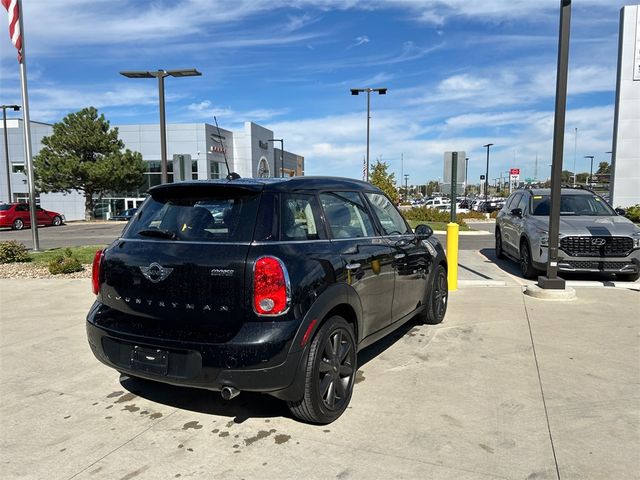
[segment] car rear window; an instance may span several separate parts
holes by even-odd
[[[205,195],[189,196],[181,193],[174,195],[164,191],[161,197],[153,196],[148,198],[123,233],[123,238],[150,239],[150,238],[199,242],[248,242],[252,240],[258,206],[261,193],[227,189]]]
[[[10,209],[11,207],[11,205],[9,204],[0,204],[0,211],[6,211]]]

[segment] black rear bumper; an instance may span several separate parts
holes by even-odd
[[[256,344],[252,347],[246,343],[236,344],[232,341],[217,345],[168,341],[164,339],[135,336],[109,329],[96,323],[95,318],[99,307],[95,306],[88,314],[86,326],[88,341],[94,355],[103,363],[123,373],[138,377],[170,384],[214,390],[220,390],[225,386],[232,386],[241,391],[265,392],[287,400],[297,400],[301,395],[296,377],[305,362],[307,349],[295,349],[290,351],[291,342],[297,330],[282,326],[282,336],[274,338],[272,323],[263,327],[269,330],[270,343],[260,342],[260,335],[256,332]],[[158,352],[158,363],[142,361],[138,358],[140,352]],[[156,354],[146,356],[153,359]]]

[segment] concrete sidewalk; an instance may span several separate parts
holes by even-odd
[[[386,479],[633,479],[640,470],[638,450],[640,444],[639,293],[622,289],[578,289],[578,300],[566,303],[550,303],[522,296],[521,286],[460,290],[451,294],[449,312],[441,326],[409,326],[360,353],[357,383],[349,410],[336,422],[327,426],[308,425],[291,418],[284,404],[267,396],[245,393],[225,404],[216,393],[135,381],[121,376],[94,359],[85,340],[84,317],[93,300],[88,280],[0,280],[0,437],[2,479],[156,479],[160,478],[281,479]],[[35,295],[36,300],[27,300],[26,291]]]

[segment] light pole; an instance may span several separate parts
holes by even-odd
[[[121,71],[120,74],[129,78],[158,78],[159,100],[160,126],[161,156],[161,183],[167,183],[168,179],[168,167],[166,143],[166,124],[165,109],[164,86],[164,78],[168,76],[177,77],[199,76],[203,74],[195,69],[189,69],[169,70],[159,69],[156,71]]]
[[[407,200],[408,194],[408,182],[409,174],[404,174],[405,184],[405,201]]]
[[[381,95],[385,95],[387,92],[387,88],[362,88],[358,89],[350,89],[351,95],[358,95],[362,92],[367,92],[367,132],[366,155],[366,172],[365,181],[369,182],[369,168],[370,164],[369,160],[370,126],[370,96],[371,92],[377,92]]]
[[[281,144],[281,175],[279,176],[283,177],[284,167],[284,162],[283,158],[284,154],[283,139],[269,139],[266,141],[271,142],[280,142]],[[274,177],[278,177],[277,172],[276,162],[276,158],[275,145],[274,146]]]
[[[488,195],[489,177],[488,172],[489,174],[489,158],[490,152],[489,154],[490,147],[494,145],[495,144],[489,143],[483,146],[487,149],[486,171],[485,180],[485,202],[488,201]]]
[[[590,159],[590,173],[588,183],[589,187],[591,186],[592,180],[593,162],[594,156],[592,155],[587,155],[583,157],[589,159]]]
[[[11,109],[14,111],[19,111],[21,107],[18,105],[1,105],[3,112],[3,119],[4,141],[5,158],[7,171],[7,178],[8,198],[7,203],[12,203],[11,178],[11,164],[9,159],[8,142],[8,138],[6,116],[6,110]]]
[[[465,187],[464,191],[465,201],[467,196],[468,180],[468,167],[469,157],[465,158]]]
[[[575,188],[576,182],[576,165],[577,147],[577,143],[578,129],[579,128],[575,127],[574,148],[574,154],[573,175],[573,185]]]

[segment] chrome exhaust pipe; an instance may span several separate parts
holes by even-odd
[[[226,401],[228,401],[234,398],[240,394],[240,391],[234,387],[230,386],[224,386],[221,390],[221,394],[222,398]]]

